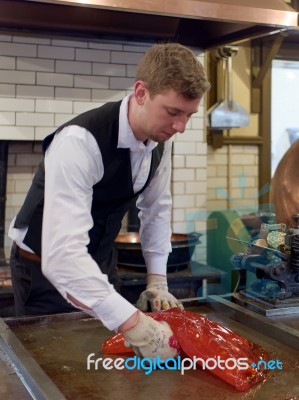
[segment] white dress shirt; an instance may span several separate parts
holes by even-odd
[[[69,294],[90,309],[89,314],[101,320],[110,331],[116,329],[136,311],[135,307],[120,295],[108,281],[107,276],[101,272],[98,266],[87,251],[89,240],[88,232],[93,226],[91,211],[93,186],[103,178],[104,170],[101,153],[94,136],[83,128],[78,126],[67,126],[55,136],[45,154],[45,195],[42,236],[42,266],[43,272],[65,299]],[[142,247],[148,273],[166,275],[166,264],[171,247],[170,238],[171,198],[170,187],[171,165],[171,144],[169,140],[165,145],[162,160],[150,184],[138,198],[137,205],[140,210],[139,216],[141,224],[140,230]],[[135,193],[143,187],[149,174],[152,152],[157,143],[149,141],[146,146],[142,141],[137,141],[129,125],[127,116],[129,95],[122,102],[120,110],[118,148],[130,148],[133,185]],[[13,220],[8,235],[24,249],[23,239],[27,231],[13,228]]]

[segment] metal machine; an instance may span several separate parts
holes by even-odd
[[[269,224],[263,223],[257,239],[248,244],[248,250],[244,253],[238,253],[232,256],[231,261],[235,269],[240,270],[247,270],[255,272],[257,279],[249,285],[246,289],[239,292],[243,297],[253,298],[257,302],[277,308],[282,308],[285,312],[288,307],[297,307],[299,313],[299,227],[298,225],[299,215],[297,214],[293,216],[297,228],[287,228],[286,224]],[[240,298],[240,294],[236,295]]]

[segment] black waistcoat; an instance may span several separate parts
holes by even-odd
[[[43,143],[43,149],[46,150],[55,135],[63,128],[70,125],[77,125],[85,128],[94,135],[101,151],[104,168],[104,175],[101,181],[93,186],[93,196],[91,212],[94,224],[89,233],[90,241],[88,247],[88,251],[99,264],[106,259],[110,252],[114,241],[120,229],[122,220],[130,205],[131,200],[135,198],[147,187],[155,173],[161,160],[164,149],[164,144],[159,144],[153,151],[149,176],[143,188],[135,195],[133,188],[130,155],[130,149],[117,149],[120,101],[115,103],[108,103],[101,107],[81,114],[59,128],[52,134],[46,137]],[[24,203],[16,218],[15,227],[19,228],[28,227],[28,231],[23,242],[41,256],[41,243],[42,221],[44,198],[44,161],[42,161],[35,175],[31,186]]]

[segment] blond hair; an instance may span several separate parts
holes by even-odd
[[[192,100],[198,98],[200,99],[210,87],[205,71],[202,65],[190,49],[177,43],[169,43],[165,44],[159,44],[154,46],[147,51],[137,66],[136,77],[136,81],[141,80],[146,82],[150,95],[153,96],[166,90],[172,89],[186,98]]]

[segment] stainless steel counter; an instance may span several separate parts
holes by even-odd
[[[106,370],[102,368],[87,370],[87,356],[94,352],[96,358],[101,357],[101,345],[111,334],[100,322],[81,313],[64,314],[54,316],[15,318],[0,320],[0,348],[8,361],[18,373],[34,398],[41,400],[61,400],[66,399],[87,400],[103,399],[108,400],[125,399],[144,400],[156,398],[160,400],[176,400],[181,398],[226,400],[262,400],[270,398],[272,400],[299,399],[299,351],[242,324],[212,309],[207,305],[202,304],[189,310],[205,314],[210,318],[220,322],[247,338],[263,346],[273,358],[282,361],[284,369],[271,372],[265,382],[245,393],[239,392],[209,372],[200,369],[187,371],[182,376],[179,371],[157,370],[148,375],[139,370]],[[13,382],[5,381],[6,391],[12,388],[10,400],[28,399],[21,392],[25,387],[16,386]],[[0,393],[3,388],[3,380],[1,380]],[[8,368],[6,363],[4,369]]]
[[[206,300],[208,306],[216,311],[216,312],[226,316],[229,320],[233,319],[241,323],[250,328],[252,328],[259,332],[276,340],[280,343],[283,343],[299,351],[299,313],[290,313],[286,312],[285,315],[281,315],[265,316],[241,305],[234,301],[230,293],[226,295],[218,296],[216,295],[208,296]]]
[[[14,369],[11,363],[9,358],[0,349],[0,398],[8,400],[28,400],[32,399],[32,398],[26,389],[21,380]]]

